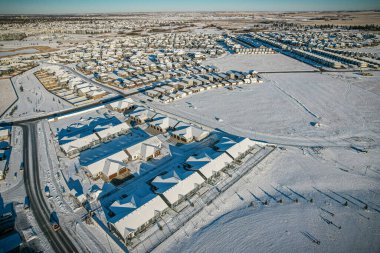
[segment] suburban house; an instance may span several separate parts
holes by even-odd
[[[193,141],[193,140],[197,141],[201,141],[209,135],[209,132],[193,126],[188,125],[184,123],[179,123],[175,128],[176,130],[171,133],[173,138],[177,140],[185,143],[189,143]]]
[[[160,155],[161,151],[162,143],[158,138],[157,136],[154,136],[150,138],[134,145],[126,149],[125,150],[125,151],[128,156],[128,160],[134,160],[141,159],[145,161],[156,157]]]
[[[96,134],[95,133],[72,141],[64,144],[60,146],[61,150],[65,153],[65,155],[69,157],[73,157],[77,155],[82,151],[90,148],[100,143],[100,140]]]
[[[127,123],[123,122],[123,123],[110,127],[95,133],[99,138],[101,142],[105,142],[114,138],[118,136],[126,133],[130,130],[130,126]]]
[[[133,112],[129,114],[130,119],[137,122],[138,124],[142,124],[154,117],[154,116],[156,113],[147,109],[146,109],[143,107],[137,107]]]
[[[184,171],[180,171],[179,169],[166,173],[155,178],[152,182],[155,192],[161,196],[167,204],[171,207],[178,205],[182,201],[193,194],[195,192],[204,184],[205,180],[198,173],[194,172]]]
[[[127,244],[129,239],[133,238],[136,234],[148,227],[150,225],[168,209],[168,206],[163,200],[160,196],[154,194],[150,194],[144,197],[132,196],[134,195],[128,197],[124,200],[119,200],[111,205],[110,210],[116,215],[109,219],[108,225],[110,230],[116,233],[119,237],[123,239],[124,243]]]
[[[122,150],[112,155],[90,164],[81,167],[88,172],[90,177],[95,180],[101,178],[107,182],[119,176],[125,177],[130,174],[129,170],[126,163],[128,161],[128,157],[124,150]]]
[[[173,119],[161,114],[158,114],[153,117],[151,122],[149,122],[149,127],[150,127],[162,133],[166,133],[169,129],[170,130],[174,129],[177,124],[179,123],[177,120]]]
[[[248,151],[255,145],[255,142],[249,139],[250,138],[246,138],[238,142],[226,150],[226,153],[231,156],[234,160],[237,159],[238,159]]]
[[[223,153],[218,156],[202,166],[202,167],[196,169],[197,172],[207,180],[217,175],[229,164],[234,160],[228,155],[229,154]],[[192,170],[195,168],[189,168]]]
[[[107,95],[108,93],[105,91],[101,89],[97,89],[99,90],[93,90],[87,93],[86,96],[87,98],[94,99],[99,99]]]
[[[111,103],[105,106],[108,108],[108,109],[122,113],[123,112],[132,108],[133,108],[134,104],[134,101],[130,98],[125,98],[125,99]]]

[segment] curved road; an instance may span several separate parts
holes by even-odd
[[[50,225],[50,219],[51,211],[48,206],[42,193],[42,188],[40,183],[38,158],[37,135],[36,122],[29,123],[20,125],[23,130],[24,147],[23,148],[24,171],[24,180],[26,192],[30,199],[30,208],[41,230],[44,234],[55,252],[79,252],[66,233],[62,228],[58,231],[55,232]]]

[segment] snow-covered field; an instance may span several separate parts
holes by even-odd
[[[9,79],[1,79],[0,82],[0,101],[1,99],[0,108],[0,115],[2,115],[17,98],[11,83]]]
[[[212,58],[202,62],[202,64],[207,65],[207,64],[214,65],[220,68],[221,71],[227,71],[231,69],[241,71],[245,71],[253,69],[260,72],[293,71],[306,71],[317,70],[311,66],[286,56],[282,54],[267,54],[257,55],[251,54],[243,55],[233,54],[229,54],[219,58]]]
[[[346,148],[302,149],[292,147],[285,150],[279,149],[223,194],[194,218],[184,227],[159,246],[154,252],[303,252],[379,252],[380,248],[380,201],[379,178],[380,150],[376,149],[363,154]],[[308,235],[318,240],[320,244],[312,242]],[[364,210],[364,205],[368,203],[368,210]],[[267,206],[260,202],[269,201]],[[293,202],[297,197],[298,203]]]
[[[72,108],[73,106],[64,100],[54,95],[45,89],[43,86],[33,74],[36,71],[42,67],[36,67],[20,75],[13,77],[12,80],[16,91],[19,97],[19,99],[12,108],[17,107],[12,116],[15,118],[29,116],[41,115],[47,112],[58,111],[64,109]],[[8,119],[10,116],[11,108],[6,113],[3,118]]]

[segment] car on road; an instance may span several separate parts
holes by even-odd
[[[60,230],[59,220],[56,212],[54,210],[50,215],[50,223],[53,230],[56,231]]]
[[[50,194],[50,190],[48,186],[46,185],[44,189],[45,195],[45,196],[50,197],[51,195]]]
[[[30,200],[29,196],[26,196],[24,199],[24,207],[23,205],[24,209],[29,209],[30,205]]]

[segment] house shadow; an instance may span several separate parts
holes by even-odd
[[[14,230],[15,226],[16,217],[17,215],[14,208],[13,202],[9,203],[5,203],[3,198],[0,193],[0,215],[2,218],[0,224],[0,232],[6,233],[4,232],[9,231],[10,231]]]
[[[57,211],[52,211],[54,212],[51,212],[49,220],[51,223],[56,222],[58,224],[60,224],[58,216],[56,212]]]
[[[121,122],[117,117],[113,116],[109,118],[102,117],[98,117],[94,118],[90,117],[86,120],[90,120],[89,124],[84,124],[80,123],[72,124],[66,127],[61,129],[57,128],[57,134],[60,145],[64,144],[71,141],[70,138],[81,138],[86,136],[92,134],[95,128],[96,127],[100,128],[101,131],[103,126],[105,130],[110,125],[114,126],[121,123]],[[65,138],[65,140],[61,140],[64,138]]]
[[[71,190],[69,191],[75,190],[76,194],[79,195],[83,194],[83,187],[80,181],[78,180],[80,179],[72,180],[74,179],[70,177],[68,181],[66,182],[68,187]]]

